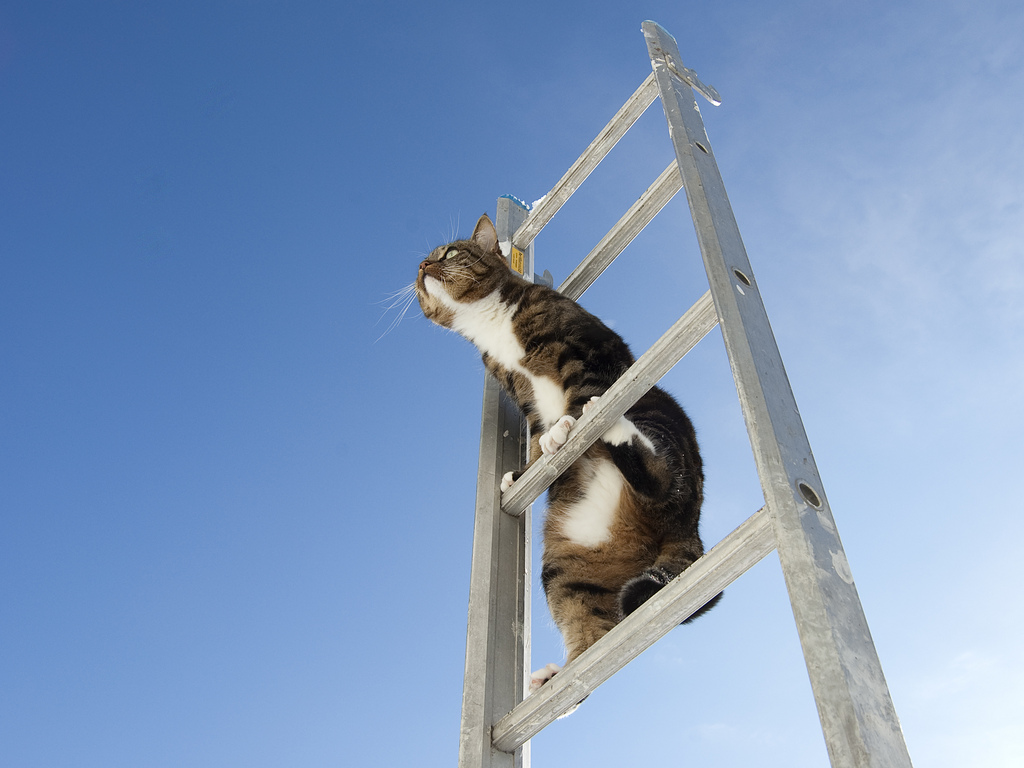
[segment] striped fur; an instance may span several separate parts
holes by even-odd
[[[562,633],[570,662],[704,552],[698,529],[703,483],[702,465],[693,425],[674,399],[657,387],[645,395],[551,486],[544,532],[542,582],[553,618]],[[436,248],[420,265],[415,287],[425,317],[466,337],[478,347],[489,370],[524,411],[532,434],[531,459],[560,448],[575,420],[625,372],[635,359],[624,341],[595,317],[557,291],[529,283],[511,270],[499,249],[495,229],[486,215],[480,218],[472,237]]]

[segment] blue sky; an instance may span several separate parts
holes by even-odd
[[[0,763],[8,767],[454,765],[457,752],[482,367],[469,345],[410,311],[399,323],[387,297],[410,283],[422,254],[471,225],[506,192],[531,201],[545,193],[650,70],[639,23],[654,18],[677,37],[685,62],[722,93],[724,104],[703,113],[846,549],[912,756],[919,766],[1018,766],[1024,758],[1019,560],[1024,372],[1024,53],[1024,10],[1015,2],[558,3],[344,4],[258,1],[168,4],[41,2],[0,8]],[[776,555],[735,583],[713,614],[668,636],[532,742],[534,765],[686,764],[819,766],[827,759]],[[685,203],[679,195],[582,300],[642,352],[707,288]],[[702,532],[710,546],[763,503],[718,331],[664,379],[697,424],[709,477]],[[657,103],[536,241],[537,266],[562,279],[673,157]],[[534,667],[560,659],[560,642],[535,589]]]

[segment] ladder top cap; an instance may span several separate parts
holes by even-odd
[[[673,45],[677,45],[677,41],[666,29],[656,22],[652,20],[647,20],[642,23],[641,28],[645,36],[649,39],[656,38],[667,39],[671,41]]]
[[[721,96],[714,87],[704,83],[695,71],[683,65],[680,58],[677,42],[673,36],[657,23],[653,21],[645,21],[641,24],[651,57],[652,65],[657,73],[660,64],[681,80],[703,96],[714,106],[719,106],[722,101]]]

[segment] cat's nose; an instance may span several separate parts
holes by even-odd
[[[421,270],[426,269],[426,267],[430,264],[429,260],[425,259],[420,263],[419,267]]]

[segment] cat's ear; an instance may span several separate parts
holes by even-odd
[[[471,239],[478,244],[486,251],[492,251],[500,253],[497,234],[494,226],[487,214],[481,216],[476,225]]]

